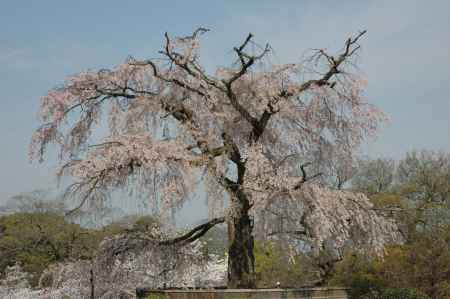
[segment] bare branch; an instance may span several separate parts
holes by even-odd
[[[319,57],[325,57],[329,64],[329,70],[318,79],[312,79],[305,82],[301,85],[295,90],[295,94],[286,92],[283,97],[289,97],[300,94],[308,89],[313,85],[321,86],[326,85],[334,87],[335,82],[330,82],[330,78],[342,72],[339,68],[349,57],[353,56],[360,47],[357,43],[360,38],[368,31],[364,30],[359,33],[356,37],[347,39],[345,43],[344,52],[339,55],[335,57],[326,53],[323,49],[318,50]]]
[[[91,186],[84,195],[82,199],[78,205],[74,208],[64,213],[64,216],[69,216],[76,212],[84,206],[82,205],[84,205],[95,190],[100,180],[100,177],[99,177],[92,180]],[[81,183],[80,187],[82,185]]]
[[[164,50],[159,52],[167,57],[168,57],[170,61],[185,71],[186,73],[194,78],[201,79],[207,84],[225,93],[225,89],[221,83],[221,82],[209,76],[202,70],[197,65],[194,60],[187,59],[182,55],[178,53],[173,52],[171,44],[171,40],[167,32],[165,34],[166,44]],[[195,40],[199,34],[202,34],[210,30],[201,27],[194,31],[194,32],[191,36],[179,38],[179,40],[184,41]]]
[[[249,34],[241,46],[233,48],[235,52],[236,52],[241,63],[241,67],[239,71],[234,74],[231,78],[227,80],[223,80],[223,81],[229,90],[232,84],[238,79],[245,74],[250,67],[257,61],[262,59],[270,50],[269,44],[267,44],[262,52],[258,55],[250,55],[243,51],[253,37],[253,33],[249,33]]]

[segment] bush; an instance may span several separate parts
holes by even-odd
[[[257,287],[262,288],[272,288],[277,286],[277,282],[279,282],[281,287],[301,287],[307,285],[313,284],[319,280],[319,270],[313,263],[312,259],[304,254],[289,255],[289,250],[279,242],[268,241],[264,242],[257,241],[255,244],[255,268],[257,283]]]
[[[450,272],[448,271],[450,263],[450,227],[415,233],[415,239],[404,245],[391,246],[386,248],[386,253],[384,257],[373,257],[355,252],[348,252],[341,261],[337,263],[330,284],[345,286],[350,288],[349,294],[350,298],[428,298],[418,294],[424,294],[432,298],[450,298]],[[377,297],[378,294],[382,294],[389,297]],[[395,294],[407,294],[411,297],[404,296]]]
[[[349,287],[348,293],[350,298],[374,298],[374,294],[379,294],[384,286],[383,282],[377,274],[378,261],[376,259],[358,252],[349,251],[344,256],[343,260],[337,263],[335,267],[335,270],[329,283],[332,285]]]
[[[60,262],[69,259],[75,260],[82,259],[92,259],[95,255],[99,244],[104,237],[111,233],[106,230],[95,230],[82,228],[77,224],[69,223],[61,216],[49,213],[17,213],[11,215],[0,217],[0,277],[4,276],[6,268],[17,263],[21,264],[24,271],[31,274],[30,282],[32,286],[36,286],[40,276],[44,269],[48,267],[51,263]]]

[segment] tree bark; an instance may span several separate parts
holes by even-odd
[[[228,249],[228,288],[255,288],[255,260],[253,251],[254,249],[254,239],[252,234],[253,224],[248,212],[250,208],[249,203],[246,197],[242,192],[238,191],[238,196],[233,201],[233,216],[227,221],[228,227],[229,246]]]

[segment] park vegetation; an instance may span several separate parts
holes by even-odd
[[[42,161],[50,143],[58,146],[61,165],[58,174],[67,190],[55,201],[30,201],[23,195],[0,210],[0,291],[11,295],[18,286],[32,298],[57,288],[62,297],[128,298],[137,283],[145,282],[155,288],[213,286],[241,288],[348,286],[350,298],[448,298],[450,290],[450,156],[446,153],[427,151],[407,153],[404,159],[358,159],[357,152],[361,144],[376,134],[387,117],[364,98],[365,81],[359,72],[355,60],[361,48],[360,43],[366,32],[362,31],[348,38],[338,52],[316,49],[299,62],[277,65],[270,64],[271,46],[255,44],[253,33],[232,49],[236,61],[209,73],[201,64],[200,38],[210,30],[198,27],[190,36],[172,37],[166,32],[159,59],[130,59],[114,68],[80,73],[70,77],[43,97],[40,113],[42,123],[31,138],[30,159]],[[125,218],[97,228],[86,226],[77,216],[95,203],[99,207],[124,189],[131,192],[131,197],[143,199],[164,211],[176,211],[200,188],[208,196],[209,220],[186,230],[168,229],[160,215]]]
[[[348,287],[351,298],[447,298],[450,294],[450,154],[426,151],[408,153],[405,158],[398,161],[391,159],[366,159],[359,162],[348,187],[355,191],[368,193],[374,209],[385,217],[394,218],[404,238],[403,243],[387,245],[383,255],[375,255],[371,252],[347,248],[341,259],[333,261],[332,270],[325,274],[322,261],[327,260],[327,252],[323,252],[318,256],[304,250],[297,251],[293,254],[286,249],[289,245],[282,239],[257,239],[255,243],[255,266],[256,286],[262,288],[282,287],[341,286]],[[158,221],[153,217],[128,217],[99,229],[85,228],[64,218],[61,204],[40,202],[33,198],[33,204],[22,204],[21,211],[16,209],[14,213],[0,217],[0,272],[3,278],[9,267],[19,264],[27,274],[26,279],[31,287],[45,286],[45,278],[42,274],[51,264],[80,260],[92,261],[98,253],[101,241],[121,234],[148,233]],[[216,226],[199,240],[204,243],[201,250],[201,255],[213,255],[226,260],[227,250],[226,227]]]

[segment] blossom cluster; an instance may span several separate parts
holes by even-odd
[[[91,274],[93,277],[95,298],[135,298],[135,289],[140,286],[144,286],[156,289],[166,287],[186,288],[222,286],[226,284],[226,272],[227,260],[214,255],[206,256],[202,253],[202,244],[198,242],[182,248],[152,245],[147,245],[132,252],[124,252],[110,260],[111,252],[101,251],[99,256],[94,261],[80,261],[52,264],[42,273],[38,288],[32,289],[26,279],[26,273],[18,266],[8,272],[5,279],[0,281],[0,297],[14,299],[36,299],[89,298],[91,293]],[[122,242],[122,237],[104,241],[103,248],[108,250]]]
[[[97,72],[91,71],[83,72],[68,78],[62,86],[50,90],[41,100],[41,104],[39,116],[43,124],[35,133],[32,138],[30,152],[30,159],[38,158],[41,159],[46,145],[52,142],[59,143],[63,151],[70,152],[73,146],[78,146],[78,144],[73,144],[73,139],[77,138],[84,142],[86,138],[84,137],[91,133],[91,124],[100,122],[101,113],[101,105],[105,99],[113,97],[127,99],[130,97],[134,97],[144,90],[149,93],[154,88],[156,88],[151,76],[142,69],[125,62],[112,70],[101,70]],[[67,132],[65,126],[69,125],[69,114],[76,111],[80,112],[80,120]]]
[[[195,158],[185,149],[184,144],[180,144],[177,140],[162,140],[164,141],[153,140],[149,135],[127,135],[110,138],[89,153],[87,157],[70,167],[71,174],[75,177],[84,178],[96,177],[103,173],[107,172],[113,176],[122,174],[122,172],[129,172],[131,167],[140,166],[147,168],[162,168],[169,162],[177,162],[184,166],[188,166],[190,161]]]
[[[265,206],[255,211],[255,222],[258,226],[256,236],[260,238],[275,237],[287,237],[292,244],[302,245],[301,249],[309,248],[315,255],[319,255],[325,251],[337,260],[343,257],[344,252],[348,249],[365,251],[372,254],[383,255],[385,246],[391,244],[397,244],[404,241],[394,221],[378,215],[369,199],[363,193],[353,193],[348,191],[332,190],[313,184],[305,184],[302,188],[276,201],[267,201]]]
[[[265,152],[262,144],[255,143],[245,151],[244,158],[246,162],[246,166],[247,170],[245,176],[244,185],[243,187],[246,192],[251,195],[250,197],[254,205],[261,206],[269,199],[273,197],[280,197],[280,194],[292,191],[295,187],[295,186],[301,182],[302,178],[290,172],[289,168],[283,167],[281,161],[274,161],[268,158],[267,152]]]

